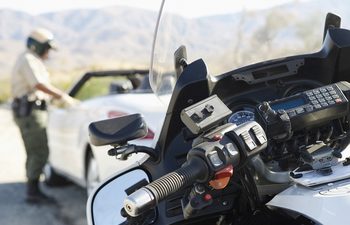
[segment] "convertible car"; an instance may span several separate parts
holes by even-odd
[[[107,155],[109,147],[97,147],[93,146],[89,143],[88,126],[91,122],[134,113],[141,112],[145,119],[149,127],[147,136],[142,139],[136,140],[134,144],[151,146],[153,142],[155,131],[161,128],[162,119],[165,115],[165,108],[152,92],[148,80],[148,70],[121,70],[119,71],[113,71],[91,72],[85,74],[69,91],[69,95],[81,101],[77,105],[67,108],[62,108],[51,106],[49,110],[49,118],[47,130],[48,138],[48,143],[50,151],[49,162],[44,169],[45,181],[48,185],[59,185],[65,183],[67,179],[86,188],[88,193],[102,180],[108,177],[114,173],[127,167],[131,162],[134,163],[144,158],[144,154],[136,154],[132,156],[126,162]]]

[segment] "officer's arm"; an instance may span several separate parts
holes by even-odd
[[[49,84],[37,83],[35,86],[35,88],[43,92],[48,94],[57,99],[59,99],[66,95],[66,93],[65,93],[60,90]]]

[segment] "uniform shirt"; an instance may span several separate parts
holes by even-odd
[[[19,98],[27,94],[30,100],[40,99],[42,100],[48,98],[47,94],[44,93],[38,90],[36,90],[35,86],[40,83],[45,84],[49,84],[49,74],[43,62],[36,54],[29,50],[27,50],[19,56],[15,64],[13,71],[11,83],[11,90],[13,98]]]

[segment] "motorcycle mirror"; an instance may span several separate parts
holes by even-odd
[[[142,114],[131,114],[133,115],[128,115],[110,119],[94,122],[90,124],[88,129],[91,143],[96,146],[110,145],[115,146],[119,146],[126,145],[128,141],[143,137],[147,135],[148,129],[146,123],[141,115]]]
[[[89,197],[87,205],[87,216],[89,225],[112,225],[123,224],[126,219],[122,214],[123,208],[123,202],[127,195],[149,182],[149,179],[146,173],[141,169],[137,168],[133,168],[108,180],[100,185]],[[143,221],[149,221],[149,223],[142,223],[145,224],[149,224],[153,222],[155,215],[154,211],[153,213],[143,217]]]
[[[323,42],[325,38],[327,33],[328,29],[333,28],[340,28],[341,22],[341,17],[332,13],[327,13],[325,21],[323,37]]]
[[[174,62],[176,74],[176,77],[179,78],[179,77],[183,71],[183,70],[187,65],[187,54],[186,47],[183,45],[182,45],[175,51],[174,56]]]

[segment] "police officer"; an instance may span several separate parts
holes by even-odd
[[[47,121],[46,106],[47,100],[51,95],[54,99],[58,99],[68,105],[74,104],[75,100],[60,90],[51,85],[49,79],[49,74],[42,60],[48,59],[49,51],[56,48],[53,42],[53,35],[50,31],[40,28],[32,31],[27,39],[27,50],[19,56],[14,67],[12,77],[12,96],[13,98],[12,107],[14,119],[20,130],[25,147],[27,156],[26,163],[27,189],[26,201],[30,203],[54,202],[53,198],[49,197],[40,190],[39,183],[39,178],[48,158],[48,151],[46,131],[46,119]]]

